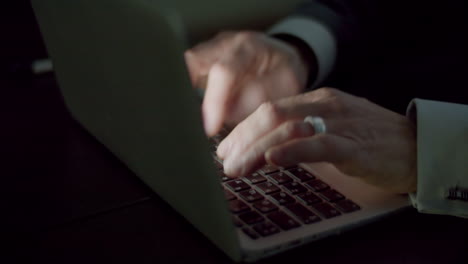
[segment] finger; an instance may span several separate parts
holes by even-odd
[[[275,146],[266,151],[265,156],[265,160],[269,163],[285,167],[295,165],[302,162],[323,162],[338,163],[351,157],[355,151],[354,142],[349,139],[329,134],[319,134],[311,137],[296,139],[277,146]]]
[[[225,42],[233,37],[233,33],[229,32],[222,32],[210,40],[201,43],[197,45],[186,51],[185,51],[184,55],[187,66],[192,83],[196,88],[206,88],[206,83],[208,74],[212,66],[222,57],[223,51],[225,48]]]
[[[238,124],[255,111],[258,106],[266,101],[267,101],[268,96],[265,91],[266,89],[264,83],[253,78],[249,78],[248,80],[243,80],[241,87],[239,87],[240,92],[239,90],[236,94],[236,99],[229,112],[229,119],[225,121],[225,125],[229,125],[234,128]]]
[[[324,117],[328,115],[327,106],[319,101],[315,102],[308,102],[311,100],[305,95],[299,95],[279,100],[273,103],[268,102],[261,105],[257,110],[238,125],[220,144],[217,151],[217,155],[222,159],[227,159],[228,154],[245,152],[248,147],[252,144],[287,120],[301,120],[308,115],[315,115]]]
[[[299,89],[294,88],[294,83],[292,75],[286,74],[281,75],[281,78],[273,74],[269,74],[265,76],[256,75],[255,78],[249,78],[248,82],[244,82],[242,86],[242,91],[239,93],[237,102],[240,104],[233,107],[231,112],[229,114],[229,118],[232,123],[230,124],[237,124],[243,120],[249,115],[253,113],[261,104],[267,101],[274,101],[294,95],[299,93]]]
[[[208,136],[214,136],[221,128],[232,105],[236,105],[236,100],[242,87],[242,82],[245,78],[247,67],[251,59],[248,55],[242,52],[233,51],[227,54],[211,68],[208,77],[207,85],[202,107],[204,119],[205,130]]]
[[[207,84],[207,88],[205,94],[202,105],[202,109],[205,131],[208,136],[213,136],[222,128],[223,121],[230,103],[230,98],[236,79],[236,73],[219,64],[215,64],[210,71]]]
[[[233,155],[230,155],[228,159],[224,161],[224,171],[226,175],[234,177],[237,176],[243,176],[259,167],[265,163],[264,155],[267,150],[276,145],[279,145],[296,138],[306,137],[314,135],[314,129],[309,123],[305,123],[301,121],[289,121],[284,123],[276,129],[259,140],[249,147],[245,153],[237,153]]]

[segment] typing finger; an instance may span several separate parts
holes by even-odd
[[[278,128],[260,139],[248,148],[245,153],[236,153],[229,156],[229,158],[224,161],[224,170],[227,175],[233,177],[245,175],[259,167],[265,163],[264,156],[266,151],[275,145],[279,145],[296,138],[308,137],[313,135],[315,131],[310,124],[299,121],[288,121],[279,126]]]
[[[208,136],[214,136],[221,128],[232,105],[235,105],[237,98],[246,76],[247,67],[251,62],[251,57],[246,53],[241,50],[237,49],[227,53],[216,63],[212,67],[209,71],[207,85],[202,107],[205,130]]]
[[[229,155],[237,153],[244,153],[248,147],[273,130],[287,120],[301,120],[308,115],[314,115],[323,116],[327,115],[327,106],[319,102],[310,102],[310,98],[304,95],[300,95],[283,99],[276,102],[268,102],[261,105],[257,110],[238,125],[220,144],[217,151],[217,155],[222,159],[227,159]]]
[[[225,43],[232,38],[233,34],[232,32],[222,32],[214,38],[199,44],[184,52],[185,59],[192,83],[196,88],[206,88],[207,78],[209,72],[214,63],[216,63],[222,56],[226,47]]]

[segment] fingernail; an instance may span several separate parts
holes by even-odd
[[[233,177],[235,177],[239,175],[239,171],[240,167],[234,162],[233,161],[232,157],[230,157],[223,162],[224,172],[227,175]]]
[[[206,134],[210,137],[212,136],[212,130],[211,125],[210,125],[208,120],[205,120],[204,123],[204,129]]]
[[[203,110],[203,117],[204,115],[203,122],[205,132],[209,137],[214,136],[216,132],[215,129],[215,124],[212,115],[207,114],[205,110]]]
[[[224,173],[229,176],[232,176],[233,169],[229,158],[225,160],[224,159],[223,165]]]

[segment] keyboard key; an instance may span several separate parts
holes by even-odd
[[[266,213],[277,210],[278,208],[274,203],[268,200],[264,199],[265,200],[259,201],[253,204],[254,208],[255,208],[258,210],[263,213]]]
[[[246,227],[241,229],[243,230],[242,231],[252,239],[255,240],[259,238],[259,235],[254,231],[250,228]]]
[[[298,198],[306,204],[308,205],[316,203],[322,202],[322,199],[320,198],[316,195],[309,191],[309,192],[302,193],[297,195]]]
[[[342,200],[335,203],[336,207],[341,210],[341,211],[345,213],[349,213],[355,211],[360,210],[360,206],[355,203],[349,200]]]
[[[239,215],[239,218],[243,221],[248,225],[250,225],[264,221],[264,217],[255,211],[249,211],[249,212]]]
[[[314,179],[315,177],[311,174],[302,168],[300,167],[296,167],[294,168],[288,169],[288,173],[289,172],[293,175],[299,180],[302,182],[308,181]]]
[[[266,180],[266,178],[260,174],[256,172],[248,176],[244,177],[246,180],[252,184],[256,184],[258,183],[265,182]]]
[[[274,184],[270,182],[263,182],[265,183],[261,183],[257,185],[256,186],[265,194],[269,194],[274,193],[280,191],[279,187],[278,187]]]
[[[229,188],[235,192],[239,192],[250,188],[250,186],[242,180],[238,179],[232,181],[230,181],[226,184]]]
[[[296,182],[292,182],[290,183],[286,183],[284,186],[287,192],[288,191],[290,194],[295,195],[301,193],[306,192],[308,189],[301,185],[300,183]]]
[[[281,211],[277,211],[267,215],[268,218],[274,223],[284,230],[289,230],[300,226],[300,224],[288,215],[285,213]]]
[[[278,233],[280,231],[279,228],[269,222],[265,222],[257,224],[253,227],[255,231],[257,231],[260,235],[265,237],[268,236]]]
[[[330,187],[327,184],[320,180],[316,179],[316,180],[309,181],[304,184],[306,186],[312,190],[316,192],[320,192],[320,191],[328,189]]]
[[[236,199],[236,196],[230,191],[226,189],[224,189],[225,195],[225,196],[228,201]]]
[[[278,204],[283,205],[296,202],[295,201],[295,199],[286,193],[284,192],[281,192],[273,194],[271,196]]]
[[[324,198],[326,201],[331,202],[335,202],[341,200],[342,200],[346,197],[345,196],[335,190],[331,189],[327,189],[329,190],[325,190],[320,193],[320,196]]]
[[[286,206],[286,208],[290,211],[299,219],[305,224],[309,224],[321,221],[320,217],[318,216],[302,205],[298,203],[294,203],[296,204],[291,204]]]
[[[234,216],[232,217],[234,225],[237,227],[242,227],[243,225],[243,223],[237,218],[239,217]]]
[[[279,171],[279,168],[276,166],[268,164],[267,164],[262,168],[260,169],[263,173],[268,174],[273,173]]]
[[[284,184],[290,182],[292,182],[292,178],[283,172],[277,172],[269,175],[273,181],[274,183],[279,184]]]
[[[320,214],[324,217],[326,218],[330,218],[335,217],[342,214],[339,211],[329,204],[325,203],[317,203],[319,204],[314,204],[310,206],[315,209]]]
[[[224,182],[234,180],[234,178],[231,178],[225,175],[224,172],[220,171],[219,170],[219,174],[221,177],[221,181]]]
[[[246,201],[250,203],[260,200],[264,198],[263,195],[262,195],[255,190],[254,189],[250,189],[239,193],[240,197]]]
[[[229,208],[232,213],[239,213],[243,212],[248,211],[250,210],[249,206],[244,202],[240,200],[236,199],[229,202]]]

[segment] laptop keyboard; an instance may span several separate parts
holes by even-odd
[[[233,217],[233,223],[252,239],[256,239],[297,228],[303,225],[309,225],[344,214],[360,210],[360,206],[332,188],[327,184],[299,166],[284,168],[267,165],[252,174],[239,178],[230,178],[223,174],[222,162],[214,155],[214,161],[219,173],[221,183]],[[212,138],[213,151],[222,138]]]

